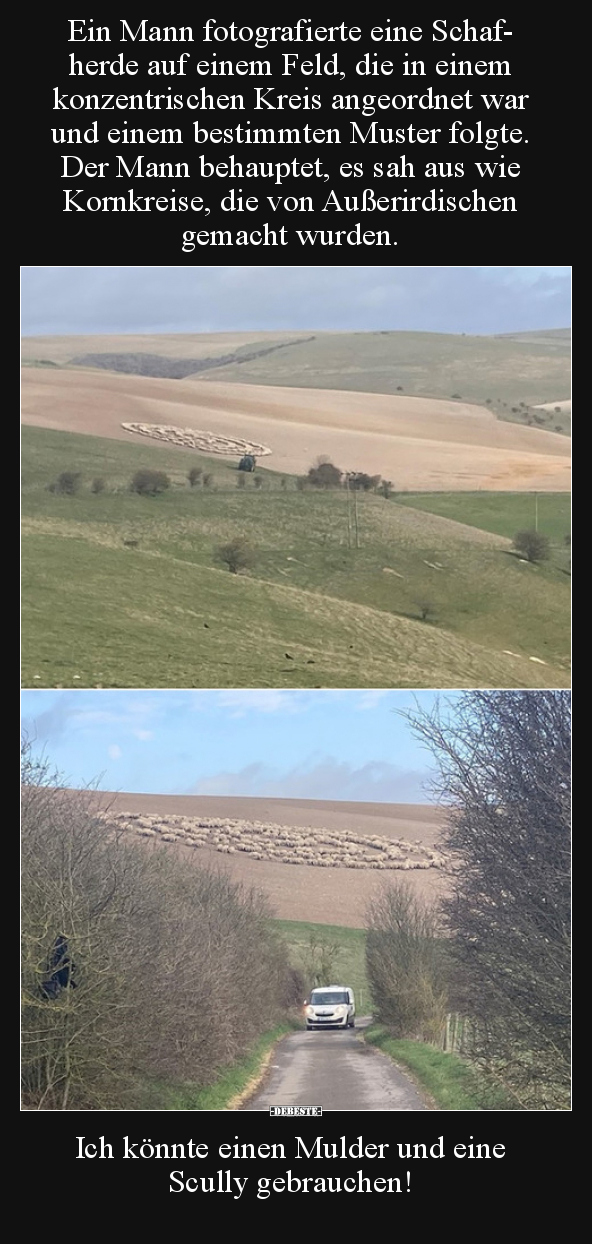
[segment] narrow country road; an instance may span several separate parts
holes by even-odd
[[[300,1032],[284,1038],[276,1048],[263,1086],[241,1108],[247,1110],[267,1110],[272,1106],[301,1105],[320,1105],[325,1110],[423,1110],[427,1108],[413,1085],[387,1057],[366,1044],[352,1031],[327,1030],[319,1032]]]

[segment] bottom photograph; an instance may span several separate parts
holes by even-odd
[[[263,1111],[289,1115],[344,1111],[564,1111],[570,1109],[570,869],[571,695],[560,690],[202,690],[25,690],[22,694],[21,856],[22,936],[22,1109],[30,1111]]]

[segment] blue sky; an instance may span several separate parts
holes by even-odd
[[[486,334],[570,326],[571,272],[568,266],[478,267],[333,267],[304,265],[296,267],[265,266],[217,267],[23,267],[22,272],[22,330],[24,334],[201,332],[267,330],[399,330]]]
[[[32,690],[22,692],[22,728],[31,740],[34,755],[44,754],[51,766],[59,771],[63,784],[75,787],[97,782],[100,789],[146,793],[239,795],[403,802],[426,802],[431,798],[427,785],[432,767],[431,754],[415,738],[407,720],[396,710],[432,709],[437,693],[431,691],[357,690],[322,691],[287,690],[172,691]],[[445,692],[439,697],[454,702],[460,693]]]

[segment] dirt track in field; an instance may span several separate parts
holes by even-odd
[[[276,918],[363,928],[366,903],[382,884],[403,878],[420,898],[435,899],[446,891],[450,876],[442,870],[376,872],[342,867],[319,867],[303,864],[288,864],[253,859],[241,853],[229,856],[210,848],[193,848],[172,842],[165,847],[190,860],[201,861],[228,872],[237,880],[259,888],[267,894]],[[436,848],[443,818],[442,810],[430,805],[226,797],[148,795],[121,793],[101,795],[101,805],[111,806],[114,813],[130,812],[162,817],[163,827],[171,816],[240,818],[246,821],[272,821],[287,825],[404,839],[431,848]]]
[[[143,438],[122,429],[124,421],[191,427],[223,436],[255,440],[270,447],[273,453],[264,463],[275,471],[303,475],[319,455],[327,455],[342,470],[358,470],[392,479],[398,489],[453,490],[517,490],[562,491],[570,488],[570,441],[545,431],[496,420],[486,409],[461,402],[327,390],[299,389],[189,380],[179,381],[90,371],[23,369],[22,410],[24,422],[48,428],[142,442]]]

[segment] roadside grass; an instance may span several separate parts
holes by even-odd
[[[213,1111],[235,1109],[243,1096],[247,1097],[257,1083],[278,1040],[294,1029],[287,1023],[261,1035],[245,1058],[220,1072],[214,1083],[205,1087],[188,1084],[170,1084],[157,1080],[142,1083],[138,1090],[140,1109],[193,1110]]]
[[[299,492],[294,479],[258,468],[261,490],[250,477],[239,490],[236,465],[196,453],[25,427],[23,433],[23,674],[26,685],[69,685],[76,674],[82,685],[153,686],[559,686],[568,684],[569,606],[568,549],[557,548],[549,562],[530,566],[514,556],[502,533],[492,534],[433,513],[372,494],[358,496],[359,549],[348,547],[347,499],[340,490]],[[216,549],[240,533],[258,550],[258,561],[248,575],[232,575],[216,561]],[[139,497],[128,490],[132,474],[143,466],[166,471],[173,486],[159,497]],[[81,473],[81,492],[67,497],[48,492],[48,485],[67,469]],[[210,488],[188,486],[187,471],[195,464],[214,477]],[[458,513],[476,521],[478,509],[456,494]],[[94,478],[105,479],[106,489],[93,495],[91,485]],[[514,512],[504,520],[506,531],[514,527]]]
[[[571,495],[567,493],[536,493],[531,492],[513,493],[480,492],[470,493],[422,493],[406,492],[397,494],[397,503],[454,520],[512,539],[518,530],[534,529],[538,522],[538,530],[552,541],[561,545],[571,529]]]
[[[519,1108],[515,1100],[477,1068],[451,1052],[443,1052],[430,1045],[410,1040],[398,1040],[391,1037],[382,1026],[374,1026],[364,1031],[364,1040],[379,1049],[411,1074],[418,1086],[426,1091],[433,1100],[437,1109],[448,1110],[487,1110],[500,1109],[511,1110]]]
[[[353,988],[356,1001],[356,1012],[360,1015],[368,1012],[371,1006],[369,985],[366,972],[365,959],[366,931],[362,929],[297,921],[274,920],[273,924],[287,943],[290,960],[293,966],[304,971],[311,960],[311,946],[327,944],[337,947],[333,960],[332,979],[322,982],[326,984],[344,984]]]

